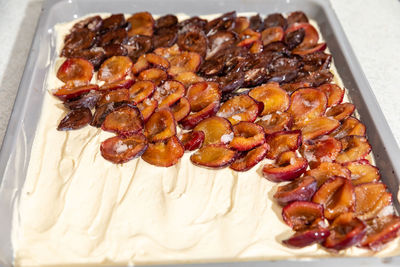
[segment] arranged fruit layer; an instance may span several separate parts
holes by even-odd
[[[163,16],[155,20],[149,12],[136,13],[127,19],[120,13],[104,19],[98,16],[90,17],[75,24],[65,39],[61,55],[67,58],[57,71],[57,77],[66,84],[53,92],[69,111],[56,128],[61,131],[74,130],[90,125],[117,134],[101,143],[100,152],[105,159],[116,164],[122,164],[138,157],[155,166],[168,167],[177,164],[186,151],[194,151],[190,157],[191,162],[198,166],[215,169],[229,167],[235,171],[247,171],[266,159],[270,161],[261,168],[263,177],[273,182],[286,182],[278,187],[274,197],[282,209],[283,220],[295,231],[295,235],[282,242],[288,246],[302,247],[317,243],[331,251],[335,251],[358,245],[376,251],[400,234],[400,218],[394,214],[391,195],[380,181],[379,170],[366,159],[371,150],[366,134],[366,128],[353,114],[355,107],[352,103],[342,103],[345,90],[332,83],[333,74],[329,70],[332,56],[324,52],[327,44],[319,42],[319,32],[309,23],[306,15],[298,11],[288,15],[272,14],[263,19],[258,15],[247,18],[231,12],[209,21],[195,17],[180,22],[174,15]],[[94,75],[105,84],[90,84]]]

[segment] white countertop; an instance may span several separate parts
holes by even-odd
[[[400,2],[396,0],[331,0],[332,4],[357,57],[399,145],[400,143],[400,53]],[[0,145],[2,141],[28,54],[30,46],[41,9],[42,0],[0,0]]]

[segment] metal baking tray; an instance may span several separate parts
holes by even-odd
[[[55,56],[55,37],[52,30],[54,25],[61,22],[66,22],[90,13],[104,12],[119,13],[133,13],[146,10],[154,14],[162,14],[183,12],[189,15],[199,15],[217,13],[222,13],[234,10],[238,12],[258,12],[265,15],[270,13],[302,10],[311,18],[316,20],[332,54],[339,73],[360,115],[362,121],[367,127],[367,134],[376,158],[376,164],[380,170],[382,178],[393,195],[396,209],[400,211],[397,195],[399,190],[400,172],[400,151],[388,125],[334,12],[328,1],[320,0],[289,0],[285,1],[271,0],[176,0],[163,1],[159,0],[116,0],[112,1],[104,0],[48,0],[44,3],[31,50],[19,88],[0,154],[0,266],[12,266],[13,254],[11,242],[11,232],[13,212],[13,206],[17,200],[25,179],[32,145],[41,112],[44,94],[46,90],[44,82],[48,71]],[[394,257],[389,259],[369,258],[345,258],[333,256],[329,258],[306,262],[308,266],[324,266],[353,265],[374,266],[384,264],[388,266],[400,266],[400,257]],[[296,261],[251,261],[232,263],[205,263],[206,266],[263,266],[267,264],[273,266],[296,266],[300,263]],[[203,266],[204,264],[192,264],[189,266]]]

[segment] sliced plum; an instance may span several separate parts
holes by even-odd
[[[93,109],[98,101],[102,96],[102,92],[101,92],[97,90],[92,90],[94,91],[90,91],[87,93],[82,95],[78,98],[76,99],[72,99],[68,101],[64,102],[64,106],[69,109],[71,110],[85,108]]]
[[[249,50],[251,52],[249,53],[256,54],[260,54],[263,50],[263,46],[261,40],[256,40],[251,46]]]
[[[299,28],[299,29],[292,31],[286,34],[285,33],[284,41],[288,48],[288,49],[292,50],[298,46],[303,42],[305,35],[305,31],[303,28]]]
[[[244,82],[244,73],[241,71],[231,71],[227,74],[223,76],[218,76],[215,80],[219,83],[221,92],[225,95],[226,95],[231,92],[234,92],[240,88],[241,88]]]
[[[121,28],[119,28],[105,33],[100,36],[98,36],[98,41],[97,45],[104,48],[106,50],[106,56],[108,56],[114,52],[116,53],[115,48],[119,47],[126,50],[123,46],[118,45],[122,44],[127,36],[127,33],[125,29]],[[110,47],[107,50],[106,47]],[[113,50],[115,51],[110,51]]]
[[[269,44],[274,42],[278,42],[283,40],[284,32],[283,28],[278,26],[279,27],[272,27],[268,28],[261,32],[261,37],[262,45],[265,46]]]
[[[164,70],[156,68],[151,68],[143,71],[138,75],[138,79],[142,81],[149,81],[153,82],[156,86],[160,85],[162,82],[167,80],[168,76],[166,72]]]
[[[183,72],[196,72],[198,69],[200,65],[201,61],[201,56],[197,53],[184,51],[179,54],[179,55],[169,58],[169,60],[171,63],[171,67],[168,71],[168,75],[175,76]]]
[[[269,152],[267,154],[267,158],[272,159],[276,159],[282,152],[289,151],[295,151],[300,146],[302,142],[302,138],[301,133],[298,129],[294,131],[286,131],[276,132],[272,134],[266,136],[265,142],[269,144],[270,148]]]
[[[155,49],[165,47],[169,47],[173,46],[176,42],[178,38],[178,28],[176,27],[165,27],[157,29],[152,37],[152,42],[154,50]]]
[[[208,37],[208,46],[205,59],[207,60],[213,57],[222,51],[223,51],[236,43],[236,38],[237,38],[234,32],[226,31],[220,31],[213,34],[214,35]]]
[[[112,39],[110,43],[106,45],[102,45],[103,51],[104,49],[105,57],[108,58],[114,56],[127,56],[128,54],[128,50],[123,43],[126,38],[126,33],[125,29],[118,29],[118,32],[122,32],[124,34],[120,34],[120,36],[115,36],[115,39]]]
[[[248,18],[243,16],[239,16],[241,17],[236,17],[235,22],[235,29],[234,27],[233,31],[239,34],[248,28],[249,28],[250,24],[250,22]]]
[[[233,29],[235,25],[234,25],[236,17],[236,11],[232,11],[224,14],[212,20],[208,21],[205,26],[204,29],[209,36],[215,32],[217,32],[225,30],[231,30]]]
[[[158,104],[160,109],[171,106],[175,103],[181,98],[185,95],[185,87],[180,82],[172,80],[165,82],[157,88],[153,96],[154,99],[158,101]]]
[[[352,135],[351,136],[347,136],[341,139],[340,140],[342,144],[342,151],[337,157],[335,162],[342,163],[353,161],[356,161],[364,158],[368,155],[371,150],[371,147],[366,137],[362,136],[358,136]]]
[[[152,47],[152,41],[151,37],[142,35],[135,35],[133,36],[127,37],[124,41],[122,45],[127,50],[127,54],[134,62],[142,55],[150,51]]]
[[[350,212],[354,211],[355,201],[354,189],[352,184],[350,180],[346,178],[337,176],[333,176],[326,181],[317,191],[314,195],[312,199],[313,202],[320,204],[324,206],[324,215],[327,219],[331,220],[336,218],[341,214],[346,212]]]
[[[190,129],[194,128],[197,124],[203,120],[212,116],[215,115],[219,107],[219,102],[212,102],[206,106],[202,109],[196,112],[193,112],[180,121],[182,128],[186,129]]]
[[[162,167],[169,167],[176,164],[183,155],[184,153],[184,147],[176,136],[173,136],[168,139],[154,143],[149,143],[148,147],[142,156],[143,160],[152,165]]]
[[[234,137],[233,138],[229,145],[230,147],[235,149],[239,151],[247,151],[251,149],[264,143],[265,141],[265,135],[262,127],[254,123],[248,122],[241,122],[233,126]]]
[[[59,68],[57,72],[57,78],[66,83],[71,83],[76,86],[88,84],[92,78],[94,69],[93,65],[87,60],[82,58],[67,58]]]
[[[96,34],[88,29],[82,28],[83,29],[76,30],[67,35],[64,41],[64,46],[62,50],[61,55],[66,57],[70,57],[80,51],[86,50],[92,47],[95,42],[96,38]]]
[[[281,112],[286,111],[289,107],[290,100],[287,92],[280,88],[279,83],[271,82],[264,85],[262,85],[253,89],[249,92],[249,96],[250,96],[257,101],[264,103],[264,108],[261,115],[265,115],[279,111]]]
[[[154,26],[156,29],[163,28],[172,27],[178,24],[178,19],[175,15],[169,14],[166,15],[162,16],[158,18],[155,22]]]
[[[304,121],[297,121],[297,124],[295,128],[299,128],[301,129],[303,138],[305,141],[314,139],[320,136],[324,135],[329,134],[339,127],[341,123],[337,120],[333,118],[327,117],[318,117]]]
[[[300,150],[302,154],[309,162],[310,166],[317,165],[322,162],[333,162],[336,158],[340,152],[342,148],[341,142],[332,137],[326,136],[322,136],[317,139],[304,142]]]
[[[178,122],[185,118],[190,112],[190,104],[187,98],[186,97],[182,97],[174,104],[170,107],[171,111],[173,114],[176,122]]]
[[[267,53],[263,53],[253,54],[251,53],[243,58],[237,57],[234,58],[238,59],[238,63],[235,68],[240,68],[244,73],[244,80],[243,87],[248,87],[248,88],[260,85],[266,82],[270,76],[269,65],[270,67],[271,60],[273,60],[273,56],[270,55],[269,57]]]
[[[378,217],[372,220],[367,231],[366,235],[361,242],[361,246],[368,248],[374,251],[378,251],[384,248],[386,244],[400,235],[400,217],[393,215],[389,215],[384,217]]]
[[[285,33],[286,35],[301,28],[304,29],[305,33],[303,40],[299,47],[304,48],[308,48],[313,47],[318,44],[317,43],[319,39],[319,35],[317,31],[311,24],[307,23],[294,23],[287,28]]]
[[[252,30],[260,32],[261,31],[265,28],[264,27],[263,21],[259,14],[257,14],[252,16],[251,15],[249,22],[250,23],[249,28],[253,29]]]
[[[154,112],[158,106],[158,102],[156,100],[147,98],[147,99],[137,105],[137,106],[142,114],[144,122],[145,121],[147,121]]]
[[[116,109],[127,104],[126,102],[113,102],[99,106],[97,106],[93,115],[92,122],[91,120],[90,125],[98,128],[101,127],[107,115],[109,114]]]
[[[223,168],[231,164],[235,159],[237,153],[233,150],[228,148],[224,145],[218,144],[211,145],[204,145],[198,150],[193,154],[190,157],[191,162],[196,165],[211,168]]]
[[[129,18],[126,20],[131,24],[131,28],[128,32],[128,36],[141,35],[148,36],[152,36],[153,34],[154,20],[152,16],[149,12],[139,12],[134,14]]]
[[[240,122],[248,121],[246,122],[252,122],[256,119],[258,114],[260,113],[259,106],[252,98],[247,95],[237,95],[223,103],[217,113],[217,116],[223,117],[227,119],[234,125]]]
[[[112,132],[116,133],[120,135],[127,136],[140,132],[143,128],[143,119],[141,114],[138,108],[134,106],[130,105],[124,105],[114,110],[106,116],[104,121],[102,125],[103,130]]]
[[[114,82],[109,83],[105,83],[98,89],[101,91],[108,91],[120,89],[128,89],[133,85],[135,81],[132,79],[124,79],[126,80],[122,80]]]
[[[126,56],[128,55],[128,51],[123,44],[110,44],[103,47],[106,59],[107,58],[114,56]]]
[[[170,67],[170,62],[169,64],[168,60],[161,56],[153,53],[147,53],[149,54],[144,54],[138,58],[138,59],[132,68],[132,73],[137,74],[146,69],[150,68],[160,68],[166,70]]]
[[[329,70],[332,60],[332,55],[323,52],[323,48],[324,49],[323,45],[319,45],[321,49],[321,51],[313,51],[314,48],[314,50],[318,50],[318,44],[317,47],[316,47],[303,50],[300,51],[301,57],[304,64],[302,68],[303,73],[304,72],[313,72],[321,70]],[[296,49],[292,51],[295,53]]]
[[[209,77],[223,77],[221,76],[216,76],[219,75],[223,75],[224,70],[226,66],[225,65],[225,55],[219,55],[208,59],[204,61],[203,62],[200,66],[199,72],[200,72],[202,76]]]
[[[195,17],[191,17],[178,23],[178,28],[179,26],[180,31],[185,31],[188,29],[196,28],[200,30],[204,31],[205,28],[208,22],[208,21],[197,16],[193,16]]]
[[[371,183],[366,183],[355,186],[354,190],[355,194],[355,216],[360,219],[365,221],[373,218],[377,216],[381,210],[388,206],[392,204],[392,197],[391,193],[387,192],[386,187],[383,183],[379,182],[373,182]]]
[[[289,130],[292,126],[293,119],[291,115],[289,113],[285,112],[276,112],[274,113],[268,114],[260,118],[261,119],[255,122],[260,125],[264,128],[264,132],[267,134],[271,134],[276,132],[281,131]]]
[[[205,136],[203,132],[201,131],[191,131],[189,132],[183,133],[181,139],[180,139],[185,149],[185,151],[192,151],[197,149],[201,147],[204,141]]]
[[[152,95],[156,88],[154,83],[150,81],[138,81],[132,85],[129,89],[129,94],[128,94],[130,101],[131,101],[136,104],[140,103]]]
[[[316,89],[310,88],[302,88],[304,89],[299,89],[292,94],[290,98],[290,106],[288,111],[292,114],[296,122],[299,121],[306,123],[309,120],[320,117],[325,113],[326,108],[327,104],[327,100],[326,95],[322,92]]]
[[[129,57],[123,56],[113,56],[102,63],[102,64],[97,75],[99,80],[104,81],[108,83],[115,82],[121,80],[127,75],[128,75],[131,70],[133,64]]]
[[[344,121],[342,120],[346,119],[352,115],[355,109],[355,105],[354,105],[350,103],[342,103],[330,108],[326,113],[326,116],[331,117],[339,121]]]
[[[104,44],[103,48],[105,55],[106,58],[109,58],[113,56],[126,56],[128,55],[128,51],[122,44],[118,43],[113,43],[105,45]],[[126,34],[125,30],[121,29],[119,30],[121,30]]]
[[[273,53],[288,54],[289,52],[289,50],[286,45],[282,42],[273,42],[263,47],[263,51],[266,53]]]
[[[353,213],[349,212],[350,213],[343,213],[336,218],[333,222],[330,228],[330,234],[322,245],[327,248],[336,251],[348,248],[354,245],[358,245],[364,236],[366,231],[366,224],[357,218],[355,218]]]
[[[129,93],[127,89],[116,89],[118,90],[107,91],[109,92],[104,92],[99,100],[97,101],[96,106],[99,106],[113,102],[125,102],[129,101]]]
[[[219,102],[221,98],[221,93],[220,95],[218,84],[213,82],[199,82],[201,83],[196,83],[189,87],[186,94],[191,106],[191,111],[197,112],[203,109],[209,105],[214,102]]]
[[[63,131],[74,130],[82,128],[92,121],[92,114],[89,108],[82,108],[80,109],[76,109],[68,112],[65,117],[61,120],[57,128],[58,131]]]
[[[167,48],[159,48],[154,51],[155,54],[160,55],[167,59],[170,63],[170,67],[168,71],[168,75],[175,76],[183,72],[196,72],[201,64],[201,57],[198,53],[185,51],[180,51],[179,47],[175,44],[174,46]]]
[[[94,69],[94,70],[98,70],[102,62],[104,61],[105,57],[105,51],[103,48],[99,47],[91,47],[93,48],[82,50],[78,50],[74,51],[69,55],[67,56],[77,58],[82,58],[87,60],[93,65]]]
[[[310,201],[317,189],[317,182],[315,178],[311,176],[306,175],[298,178],[287,184],[278,187],[276,192],[273,197],[278,201],[279,205],[284,206],[295,201]]]
[[[176,123],[174,117],[172,113],[169,109],[162,109],[153,113],[150,117],[145,124],[145,135],[150,142],[162,141],[171,137],[176,134]]]
[[[298,47],[294,49],[293,49],[292,53],[296,55],[300,55],[302,56],[310,54],[317,52],[322,52],[327,48],[327,44],[325,43],[319,43],[314,46],[310,47]]]
[[[338,139],[344,138],[344,137],[353,135],[364,136],[366,135],[366,128],[364,124],[363,124],[357,119],[353,117],[348,117],[350,118],[345,119],[339,127],[330,134],[332,136]]]
[[[213,57],[210,58],[206,60],[201,64],[199,72],[204,76],[211,77],[215,75],[221,75],[224,70],[226,62],[225,61],[225,53],[224,55],[220,55]],[[220,77],[222,76],[217,76]]]
[[[301,231],[296,232],[294,235],[287,239],[282,241],[285,245],[292,247],[299,248],[301,248],[317,243],[319,244],[325,241],[328,236],[329,236],[330,232],[328,229],[320,227],[312,227],[312,228]]]
[[[101,32],[105,32],[112,31],[118,28],[123,26],[126,23],[125,18],[123,14],[119,13],[120,14],[113,14],[103,20],[100,30]]]
[[[121,164],[129,161],[137,157],[139,157],[143,154],[147,147],[147,143],[146,139],[143,134],[139,133],[132,135],[128,137],[116,136],[109,138],[102,142],[100,147],[101,155],[107,160],[117,164]]]
[[[292,12],[288,15],[287,20],[288,25],[290,25],[296,23],[307,23],[309,22],[307,17],[304,12],[300,11],[296,11]]]
[[[264,165],[263,170],[262,168],[263,177],[273,182],[278,182],[291,181],[297,178],[303,174],[306,170],[308,166],[307,160],[301,157],[296,156],[295,152],[291,151],[287,151],[280,154],[277,159],[275,164],[268,164]]]
[[[380,178],[379,169],[376,167],[371,165],[368,161],[360,160],[356,161],[345,163],[345,166],[350,170],[351,174],[351,180],[353,184],[354,185],[358,185],[366,183],[375,182],[380,180]]]
[[[82,29],[87,29],[94,32],[99,31],[103,24],[103,19],[99,16],[92,16],[85,19],[83,19],[74,24],[71,30],[71,32],[73,32]]]
[[[198,53],[202,58],[204,58],[206,54],[207,50],[207,46],[208,40],[206,35],[201,31],[188,31],[184,33],[179,35],[177,43],[178,43],[179,48],[185,51],[194,52]]]
[[[323,184],[331,177],[337,176],[344,177],[348,179],[350,179],[350,171],[344,166],[340,164],[332,162],[321,162],[317,167],[307,171],[305,175],[310,175],[314,177],[317,181],[317,186],[318,188]]]
[[[333,75],[329,69],[322,69],[314,71],[305,73],[304,72],[300,75],[297,77],[295,81],[298,82],[310,83],[312,87],[317,87],[321,85],[326,83],[330,83],[333,79]]]
[[[245,47],[247,48],[251,47],[254,43],[260,40],[261,36],[261,34],[249,28],[245,30],[240,34],[239,35],[239,40],[240,40],[237,44],[237,46],[241,47]]]
[[[72,31],[85,28],[90,30],[91,31],[95,32],[99,30],[103,23],[103,21],[101,17],[99,16],[93,16],[79,21],[73,26]]]
[[[231,123],[227,119],[215,116],[202,120],[194,129],[194,131],[200,131],[204,132],[205,136],[203,145],[218,144],[226,144],[233,140],[234,135]]]
[[[179,73],[186,72],[195,72],[198,70],[201,63],[201,56],[197,53],[184,51],[179,54],[167,59],[170,61],[171,65],[170,69],[168,71],[169,75],[174,76],[178,75]]]
[[[339,104],[342,102],[344,95],[344,90],[337,85],[335,84],[331,84],[328,83],[321,85],[316,89],[318,89],[326,94],[328,100],[327,105],[327,107],[331,107]]]
[[[55,96],[64,101],[72,99],[74,99],[80,96],[88,93],[91,91],[95,91],[99,89],[98,85],[94,84],[85,85],[77,86],[72,86],[67,84],[62,87],[58,88],[53,94]]]
[[[246,171],[250,169],[256,165],[259,162],[264,159],[267,152],[269,148],[268,144],[264,143],[257,147],[253,148],[253,149],[246,152],[240,154],[230,166],[230,168],[236,171]]]
[[[312,86],[312,84],[308,82],[293,82],[284,84],[281,85],[282,89],[283,89],[289,93],[291,93],[301,88],[307,88]]]
[[[285,30],[287,26],[287,22],[285,18],[279,13],[274,13],[269,15],[264,19],[264,26],[265,28],[276,27],[281,27]]]
[[[196,73],[192,72],[181,72],[183,73],[179,73],[175,78],[175,80],[180,82],[186,87],[184,88],[188,88],[192,85],[196,83],[205,81],[203,77],[198,76]]]
[[[323,206],[319,204],[307,201],[295,201],[285,206],[282,211],[282,215],[283,219],[293,230],[298,231],[304,230],[308,228],[313,225],[316,220],[323,219]]]
[[[272,82],[285,83],[291,82],[295,80],[298,75],[301,68],[303,64],[299,58],[295,56],[280,56],[272,59],[272,62],[268,66],[268,81]],[[264,47],[264,52],[266,49]]]

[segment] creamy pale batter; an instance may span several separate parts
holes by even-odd
[[[15,207],[13,234],[13,245],[15,253],[15,264],[19,266],[85,264],[125,264],[238,260],[261,259],[305,259],[332,256],[316,244],[299,250],[282,246],[281,241],[294,233],[281,219],[281,209],[272,198],[278,184],[270,182],[262,177],[260,170],[267,160],[262,161],[248,172],[235,172],[228,168],[220,170],[211,170],[195,166],[189,160],[190,154],[186,153],[177,165],[168,168],[156,167],[148,164],[139,158],[122,165],[116,165],[105,160],[100,153],[100,142],[114,135],[89,126],[77,131],[56,131],[57,125],[66,112],[59,100],[52,96],[50,91],[45,94],[42,113],[32,150],[28,173],[20,198]],[[58,59],[53,62],[47,81],[47,89],[54,89],[61,85],[55,74],[63,59]],[[64,36],[75,22],[56,25],[57,49],[60,50]],[[399,254],[400,241],[398,239],[375,256],[387,256]],[[366,256],[374,253],[364,249],[352,248],[339,253],[346,256]]]

